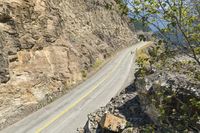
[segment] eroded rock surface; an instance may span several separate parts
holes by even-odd
[[[79,133],[110,133],[118,132],[120,132],[118,133],[131,131],[131,133],[137,133],[138,129],[137,127],[143,126],[143,125],[147,124],[152,123],[152,121],[148,115],[146,114],[142,108],[140,100],[134,84],[132,84],[120,92],[120,94],[115,97],[113,97],[109,103],[105,106],[100,108],[92,113],[88,114],[88,120],[84,127],[85,128],[81,128],[77,129]],[[108,119],[106,124],[109,123],[108,126],[109,124],[110,129],[105,126],[102,124],[102,120],[104,121],[105,114],[113,114],[110,116],[115,116],[116,117],[126,121],[126,124],[121,123],[116,121],[117,120],[113,121],[113,118],[111,117],[111,120]],[[116,131],[116,122],[120,125],[119,126]]]
[[[126,20],[120,13],[118,10],[118,6],[114,0],[5,0],[0,0],[0,106],[0,128],[13,123],[35,110],[47,102],[60,95],[66,90],[66,88],[75,84],[83,79],[82,71],[85,70],[90,71],[97,60],[103,60],[116,50],[131,44],[133,44],[136,39],[134,33],[130,30]],[[105,8],[109,5],[109,9]]]

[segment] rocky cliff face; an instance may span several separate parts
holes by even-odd
[[[0,127],[10,124],[20,119],[31,112],[40,107],[39,103],[43,101],[47,101],[53,96],[61,93],[68,87],[75,84],[83,79],[83,71],[90,71],[97,60],[104,60],[111,54],[118,49],[134,43],[135,39],[135,36],[129,28],[126,19],[122,16],[118,10],[119,7],[114,0],[5,0],[0,0],[0,106]]]

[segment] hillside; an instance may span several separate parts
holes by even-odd
[[[63,94],[70,86],[75,85],[85,78],[87,73],[94,69],[94,65],[105,60],[116,51],[129,45],[133,44],[136,40],[135,34],[129,29],[128,20],[120,13],[118,4],[113,0],[30,0],[0,0],[0,74],[0,129],[19,120],[25,116],[47,104],[57,97]]]

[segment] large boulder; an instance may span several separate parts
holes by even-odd
[[[101,119],[101,120],[100,124],[103,129],[107,129],[114,132],[118,132],[123,130],[126,126],[127,121],[123,118],[118,117],[113,115],[113,114],[106,113]]]

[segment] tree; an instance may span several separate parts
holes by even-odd
[[[156,30],[160,37],[159,39],[165,40],[163,41],[168,43],[167,44],[167,45],[177,49],[188,56],[194,59],[199,66],[200,64],[200,10],[200,0],[126,0],[126,1],[130,7],[130,13],[134,18],[134,19],[142,21],[144,24],[152,27]]]

